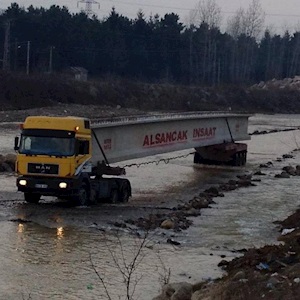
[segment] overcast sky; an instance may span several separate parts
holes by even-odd
[[[100,10],[96,4],[92,5],[94,11],[100,18],[107,17],[113,5],[116,9],[116,11],[131,18],[135,17],[138,10],[142,9],[146,16],[157,13],[162,16],[166,13],[174,12],[179,15],[182,22],[186,20],[190,9],[193,9],[198,2],[197,0],[113,0],[94,0],[100,3]],[[293,31],[296,29],[300,30],[300,0],[261,0],[261,4],[266,15],[266,26],[270,26],[274,32],[281,32],[286,29]],[[78,9],[76,0],[15,0],[18,4],[26,8],[31,5],[38,7],[48,7],[53,4],[63,6],[67,6],[71,12],[78,12],[86,7],[84,3],[80,3]],[[216,0],[217,4],[221,7],[223,18],[223,26],[226,22],[227,18],[231,16],[235,11],[241,7],[246,9],[253,0]],[[0,0],[0,8],[4,9],[8,7],[12,1],[6,0]]]

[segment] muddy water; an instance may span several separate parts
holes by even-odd
[[[103,279],[112,299],[125,299],[126,290],[120,270],[124,270],[124,263],[129,263],[138,249],[139,240],[123,232],[117,235],[109,221],[114,220],[123,220],[129,217],[145,215],[155,211],[165,211],[182,200],[189,199],[208,186],[227,181],[238,174],[247,172],[257,168],[260,163],[275,159],[300,145],[300,131],[294,131],[255,136],[249,142],[249,154],[247,168],[193,166],[191,156],[164,163],[128,168],[127,175],[133,185],[134,195],[129,204],[116,206],[104,205],[88,208],[69,207],[51,198],[44,198],[39,206],[26,204],[22,200],[22,195],[16,192],[14,175],[0,175],[0,237],[0,299],[47,299],[105,299],[105,291],[100,279]],[[157,294],[160,284],[171,268],[171,281],[188,281],[193,282],[208,277],[215,278],[222,274],[217,265],[223,254],[230,258],[236,255],[231,250],[271,243],[275,243],[278,232],[276,227],[272,222],[287,216],[300,205],[298,178],[284,179],[274,179],[274,175],[286,164],[300,164],[300,154],[293,159],[274,163],[274,167],[263,171],[267,174],[257,186],[246,189],[240,189],[226,194],[224,198],[215,198],[216,204],[209,209],[203,210],[201,216],[193,219],[194,225],[186,231],[175,234],[172,238],[181,242],[181,246],[175,247],[165,243],[170,234],[158,230],[147,238],[147,247],[143,247],[140,263],[132,281],[133,285],[139,280],[136,288],[135,299],[150,299]],[[271,116],[259,115],[252,118],[249,131],[276,129],[300,126],[300,116],[275,115]],[[6,128],[0,138],[0,153],[7,153],[11,152],[15,130]],[[137,161],[137,163],[186,154],[191,151],[184,151],[179,153],[163,155]],[[26,219],[28,223],[20,223],[17,219]]]

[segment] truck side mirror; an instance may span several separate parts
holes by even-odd
[[[17,151],[19,150],[19,138],[20,137],[16,136],[14,142],[14,150]]]

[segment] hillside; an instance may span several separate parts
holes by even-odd
[[[55,75],[29,76],[17,74],[0,73],[0,99],[2,115],[6,116],[5,111],[30,109],[44,107],[55,107],[59,105],[66,105],[70,108],[73,104],[102,106],[108,108],[126,109],[131,108],[142,111],[151,110],[194,111],[225,110],[270,113],[300,113],[299,88],[295,82],[298,78],[286,80],[284,84],[274,84],[274,80],[269,83],[261,83],[251,87],[235,86],[204,87],[198,86],[183,86],[168,84],[154,84],[110,78],[95,80],[87,82],[80,82]],[[130,109],[127,113],[131,113]]]

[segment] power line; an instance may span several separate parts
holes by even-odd
[[[112,0],[102,0],[104,1],[112,3],[116,2],[117,3],[133,6],[148,7],[159,8],[168,9],[172,9],[184,11],[190,11],[197,10],[194,8],[187,8],[181,7],[169,6],[150,4],[146,4],[130,2],[126,1]],[[288,14],[270,13],[265,13],[266,16],[281,17],[291,17],[300,18],[300,15],[298,14]],[[236,11],[221,11],[221,13],[226,14],[236,14]]]

